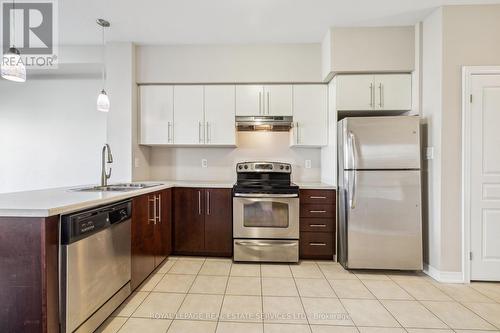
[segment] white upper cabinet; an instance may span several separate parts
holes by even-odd
[[[200,144],[204,143],[205,132],[204,117],[204,87],[201,85],[180,85],[174,87],[174,144],[187,145]]]
[[[263,85],[237,85],[236,88],[236,116],[258,116],[263,114]]]
[[[236,116],[292,116],[292,85],[238,85],[236,88]]]
[[[411,74],[388,74],[386,75],[375,75],[375,108],[378,110],[410,110],[412,106]]]
[[[390,111],[406,111],[411,110],[412,105],[411,96],[412,89],[411,82],[411,74],[365,74],[357,75],[337,75],[337,89],[336,98],[338,111],[367,111],[371,110]]]
[[[291,135],[291,146],[308,146],[315,147],[328,145],[328,96],[327,85],[321,84],[305,84],[303,85],[293,85],[293,114],[294,124]]]
[[[140,104],[140,144],[169,144],[173,143],[173,101],[174,99],[173,86],[163,85],[155,86],[139,86]]]
[[[235,118],[235,85],[207,85],[205,88],[205,144],[222,145],[235,145],[236,141]]]
[[[339,75],[337,78],[337,110],[369,110],[373,108],[374,99],[373,98],[374,75]]]
[[[292,85],[266,85],[264,87],[263,94],[264,98],[263,99],[264,104],[262,109],[263,111],[263,115],[278,116],[292,116]]]

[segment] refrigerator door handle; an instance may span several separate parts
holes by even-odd
[[[352,158],[353,164],[353,181],[351,195],[350,201],[350,205],[351,209],[355,209],[355,203],[356,189],[357,177],[356,168],[357,170],[356,151],[356,139],[355,135],[351,132],[349,132],[350,141]]]

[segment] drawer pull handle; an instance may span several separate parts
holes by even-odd
[[[310,213],[326,213],[326,211],[324,210],[310,210]]]
[[[326,243],[310,242],[309,245],[312,246],[326,246]]]
[[[325,199],[328,197],[324,196],[310,196],[310,199]]]
[[[326,227],[326,224],[310,224],[310,228],[311,227],[323,228]]]

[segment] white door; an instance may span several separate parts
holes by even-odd
[[[292,116],[292,85],[268,85],[264,87],[264,114],[274,116]]]
[[[156,86],[139,86],[140,110],[140,144],[167,144],[172,143],[173,135],[172,131],[173,113],[173,86],[161,85]]]
[[[375,75],[374,98],[375,96],[375,109],[380,110],[411,110],[412,102],[412,98],[411,94],[412,90],[411,86],[412,84],[411,74],[388,74],[384,75]]]
[[[205,141],[207,144],[222,145],[236,145],[235,132],[235,85],[209,85],[205,87]]]
[[[327,145],[327,131],[328,127],[327,116],[328,109],[327,86],[322,84],[309,84],[305,85],[294,85],[293,92],[293,116],[294,122],[292,146],[322,146]]]
[[[479,75],[473,77],[471,82],[473,99],[470,110],[470,148],[470,214],[471,250],[472,254],[471,267],[471,280],[479,280],[500,281],[500,149],[500,75]]]
[[[236,116],[256,116],[263,115],[264,111],[264,93],[262,85],[237,85],[236,88]]]
[[[337,75],[337,109],[340,111],[357,111],[372,110],[374,107],[374,95],[375,91],[374,86],[374,75]]]
[[[204,87],[201,85],[180,85],[174,87],[174,143],[177,145],[183,145],[204,144]]]

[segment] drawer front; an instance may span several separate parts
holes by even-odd
[[[335,218],[335,204],[300,204],[300,217],[324,218]]]
[[[335,228],[335,218],[300,218],[300,231],[313,232],[333,232]]]
[[[321,204],[334,204],[336,201],[336,191],[332,190],[300,190],[300,203]]]
[[[300,232],[300,258],[319,259],[333,259],[334,249],[335,243],[334,245],[333,233],[304,232]]]

